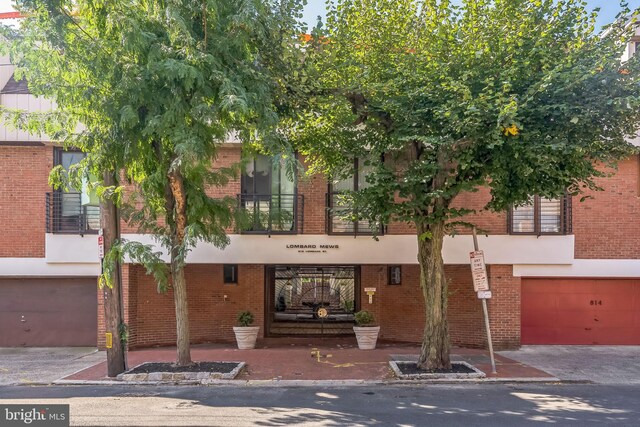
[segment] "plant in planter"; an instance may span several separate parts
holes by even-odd
[[[257,337],[259,330],[259,326],[250,326],[254,321],[254,315],[249,311],[243,311],[238,314],[237,319],[239,326],[234,326],[233,328],[236,338],[237,344],[239,349],[251,349],[255,348]]]
[[[371,349],[375,349],[380,327],[378,326],[373,326],[374,322],[374,318],[372,314],[366,310],[362,310],[354,314],[355,321],[357,326],[353,327],[358,344],[359,349],[366,350]]]

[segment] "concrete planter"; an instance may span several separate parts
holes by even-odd
[[[375,349],[380,328],[379,326],[373,327],[362,327],[354,326],[353,328],[355,333],[358,344],[359,349],[366,350]]]
[[[259,326],[248,326],[246,327],[233,327],[234,332],[236,337],[237,344],[239,349],[254,349],[256,344],[257,336],[259,332]]]

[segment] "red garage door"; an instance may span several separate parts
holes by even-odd
[[[605,279],[522,279],[522,307],[521,311],[522,331],[522,344],[615,345],[640,345],[640,279],[627,280]]]
[[[0,347],[22,347],[97,346],[97,278],[62,278],[60,279],[0,279]]]

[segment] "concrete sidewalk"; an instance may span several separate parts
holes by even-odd
[[[321,381],[382,382],[391,382],[396,381],[387,363],[391,360],[407,360],[408,356],[419,354],[420,349],[418,345],[379,342],[375,350],[359,350],[354,338],[338,339],[287,339],[263,339],[255,350],[238,350],[234,344],[209,344],[192,346],[192,357],[194,361],[243,361],[247,363],[247,367],[233,383],[251,383],[304,381],[315,382]],[[487,351],[483,350],[455,348],[452,352],[452,360],[468,362],[486,373],[489,380],[514,381],[518,380],[541,381],[555,381],[555,377],[543,371],[502,356],[497,356],[497,374],[491,374],[490,359]],[[174,362],[176,352],[174,347],[130,351],[128,354],[129,366],[133,367],[145,362],[158,361]],[[64,378],[62,383],[111,381],[106,376],[106,361]],[[312,357],[312,349],[319,349],[321,358]]]
[[[354,338],[332,339],[262,339],[256,350],[237,350],[233,343],[197,345],[192,346],[192,358],[197,361],[244,361],[249,365],[232,384],[295,383],[368,383],[375,382],[390,383],[396,381],[388,365],[389,360],[409,360],[419,354],[419,345],[380,342],[377,349],[370,351],[358,350]],[[451,360],[466,361],[488,374],[486,381],[578,381],[605,384],[640,385],[640,346],[524,346],[520,350],[499,352],[497,356],[497,375],[491,374],[489,355],[486,350],[453,348]],[[0,348],[0,385],[26,384],[79,383],[94,382],[107,385],[113,380],[106,377],[106,354],[93,348]],[[167,347],[130,351],[128,355],[131,368],[146,361],[175,361],[175,347]],[[313,348],[320,350],[321,359],[310,357]]]
[[[603,384],[623,384],[627,385],[640,384],[640,346],[523,346],[520,350],[500,352],[500,355],[547,372],[564,381],[585,381]]]
[[[83,369],[100,363],[106,359],[106,352],[99,352],[96,348],[76,347],[67,347],[65,348],[0,348],[0,385],[19,384],[49,384],[61,378]]]

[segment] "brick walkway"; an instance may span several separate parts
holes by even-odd
[[[192,345],[192,360],[197,361],[243,361],[247,363],[247,368],[236,380],[392,380],[393,376],[388,364],[391,359],[406,360],[419,354],[420,347],[415,344],[380,342],[375,350],[358,350],[355,338],[335,339],[297,339],[283,338],[260,340],[255,350],[238,350],[233,343]],[[491,374],[490,360],[488,350],[453,348],[452,353],[452,360],[466,361],[485,372],[488,378],[508,379],[513,378],[553,378],[550,374],[513,360],[497,355],[496,360],[498,375]],[[128,356],[129,367],[134,367],[144,362],[159,361],[171,362],[175,360],[176,354],[174,347],[164,347],[129,351]],[[103,362],[64,378],[66,380],[109,380],[106,376],[106,362]],[[319,349],[321,358],[312,357],[312,349]]]

